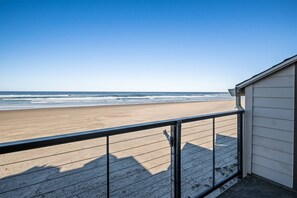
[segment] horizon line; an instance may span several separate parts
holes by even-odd
[[[20,91],[16,90],[8,91],[1,91],[0,89],[0,92],[108,92],[106,93],[111,92],[135,92],[152,93],[197,93],[201,92],[208,93],[228,93],[228,91],[74,91],[70,90],[66,91],[65,90],[61,91],[62,90],[57,91],[51,90],[46,90],[39,91],[41,90],[37,90],[27,91],[29,90],[23,91],[24,90]]]

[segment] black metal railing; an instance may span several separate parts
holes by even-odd
[[[90,193],[103,197],[204,197],[236,177],[241,177],[242,167],[242,128],[243,110],[236,110],[227,112],[217,113],[153,122],[70,134],[5,143],[0,144],[0,175],[0,197],[53,197],[89,197]]]

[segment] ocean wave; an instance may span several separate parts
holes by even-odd
[[[170,95],[158,96],[128,96],[124,97],[124,96],[119,97],[109,96],[92,96],[94,97],[86,96],[72,97],[68,95],[59,95],[58,97],[46,96],[41,97],[39,96],[32,97],[31,95],[29,96],[9,97],[1,97],[0,95],[1,100],[6,101],[67,101],[83,101],[112,100],[117,100],[138,99],[152,99],[150,100],[159,99],[178,99],[176,100],[185,99],[205,98],[209,97],[213,98],[227,96],[225,95],[211,95],[207,94],[209,95],[203,95],[189,96],[185,95],[175,96]]]
[[[2,98],[6,99],[4,98],[40,98],[55,97],[67,97],[71,95],[0,95],[0,99]]]
[[[75,93],[37,94],[32,93],[24,94],[0,94],[0,110],[9,109],[25,109],[57,107],[85,106],[97,106],[108,105],[131,104],[160,103],[177,102],[207,101],[222,100],[229,100],[233,98],[227,93],[193,93],[189,94],[181,93],[146,93],[142,92],[136,93],[105,93],[101,92],[99,93]]]
[[[5,98],[1,100],[8,101],[39,101],[43,100],[52,101],[82,101],[99,100],[110,100],[117,99],[117,97],[46,97],[48,98],[44,97],[44,98],[37,97],[31,98],[33,97],[26,97],[22,98]]]

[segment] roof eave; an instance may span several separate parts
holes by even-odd
[[[297,56],[295,55],[294,57],[287,59],[284,61],[274,66],[251,78],[236,85],[236,88],[239,90],[243,89],[251,84],[252,84],[274,73],[288,66],[297,61]]]

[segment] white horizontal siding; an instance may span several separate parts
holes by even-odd
[[[261,156],[274,160],[286,163],[286,164],[293,165],[293,155],[291,154],[286,153],[279,151],[268,148],[266,148],[262,146],[253,145],[253,153],[257,154],[257,155]]]
[[[293,87],[294,81],[294,75],[290,75],[292,76],[282,76],[272,77],[266,78],[256,83],[255,83],[254,87],[262,88],[265,87],[269,88],[270,87]]]
[[[270,118],[282,119],[287,120],[289,120],[293,121],[294,113],[294,111],[293,110],[281,109],[276,109],[264,107],[254,107],[254,112],[253,110],[254,116]]]
[[[271,87],[273,88],[254,88],[254,97],[258,97],[273,98],[293,98],[294,96],[294,89],[292,88],[285,88],[281,87],[277,88],[275,87]]]
[[[268,158],[264,156],[261,156],[257,154],[253,153],[253,161],[254,163],[268,168],[284,174],[289,176],[293,177],[293,166],[283,162],[277,161],[278,160]]]
[[[285,120],[270,118],[262,117],[253,115],[253,125],[255,126],[259,126],[269,128],[282,130],[291,131],[293,132],[294,122],[294,121],[289,120]]]
[[[294,145],[293,141],[294,121],[294,78],[295,69],[293,65],[292,65],[255,83],[253,87],[252,133],[252,172],[259,175],[267,178],[292,188],[293,182],[293,149]]]
[[[253,144],[256,145],[260,146],[274,150],[279,151],[284,153],[293,154],[293,143],[284,141],[277,140],[269,138],[259,136],[255,135],[253,135]]]
[[[285,98],[254,98],[254,107],[261,107],[265,108],[266,107],[270,108],[283,109],[289,109],[293,110],[294,103],[294,99],[292,97],[291,99]]]
[[[293,187],[293,177],[290,176],[276,171],[268,168],[264,166],[259,165],[255,163],[253,163],[252,166],[253,173],[254,173],[263,177],[271,180],[281,184],[287,186],[291,188]]]
[[[294,64],[292,64],[292,65],[285,68],[271,75],[270,77],[285,76],[291,76],[293,75],[294,77],[295,67],[294,69]]]
[[[253,129],[253,134],[259,136],[268,138],[272,138],[272,139],[285,141],[293,143],[293,136],[294,136],[292,132],[288,131],[281,130],[277,129],[267,128],[258,126],[254,126]]]

